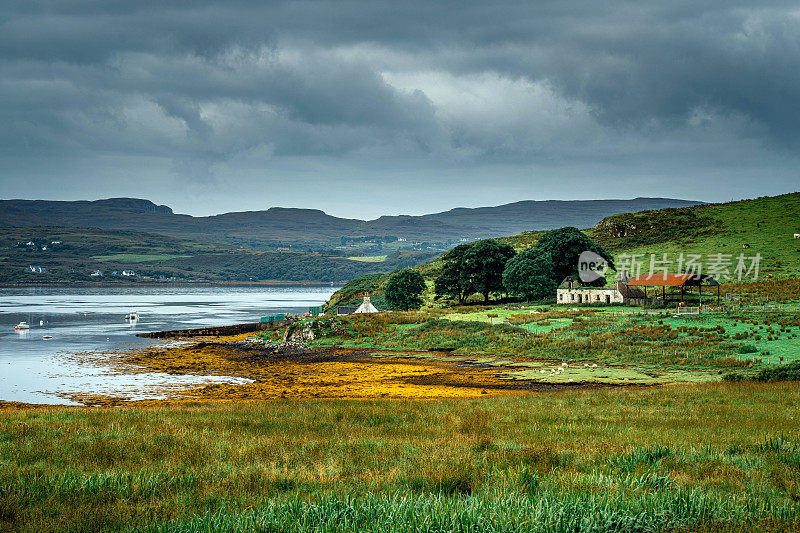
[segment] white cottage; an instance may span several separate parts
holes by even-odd
[[[570,276],[566,278],[557,289],[556,299],[558,304],[576,304],[597,303],[595,304],[627,303],[628,299],[635,298],[644,297],[643,293],[640,289],[629,287],[625,282],[617,281],[613,285],[602,287],[595,287],[584,285],[578,280]]]
[[[370,297],[368,296],[364,296],[362,304],[358,306],[358,308],[354,312],[354,314],[365,313],[375,313],[380,312],[375,306],[371,304]]]

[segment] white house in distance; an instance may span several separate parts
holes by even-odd
[[[131,270],[123,270],[121,274],[122,276],[131,277],[136,276],[135,271]]]
[[[557,289],[557,304],[564,304],[591,303],[624,303],[624,298],[622,293],[617,286],[599,288],[582,285],[579,281],[571,277],[567,277]]]
[[[98,270],[94,270],[90,275],[90,276],[95,277],[102,277],[103,275],[102,271]]]
[[[379,311],[371,302],[369,296],[364,296],[362,304],[357,307],[353,314],[368,313],[378,313]]]
[[[27,270],[30,272],[35,273],[46,273],[46,268],[39,266],[30,265]]]
[[[633,299],[644,298],[644,292],[637,288],[629,287],[624,281],[618,281],[611,285],[603,287],[594,287],[585,285],[571,276],[568,276],[557,289],[556,299],[558,304],[598,303],[606,304],[617,303],[627,303],[629,299]]]

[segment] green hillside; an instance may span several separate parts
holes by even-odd
[[[777,196],[680,208],[672,208],[614,215],[605,218],[594,227],[583,231],[619,259],[625,253],[642,263],[642,273],[648,273],[652,254],[656,254],[656,260],[663,260],[664,253],[671,262],[670,271],[678,271],[678,256],[700,255],[702,263],[706,264],[720,253],[729,262],[730,278],[719,276],[721,282],[737,282],[735,270],[739,254],[744,254],[747,268],[751,265],[753,255],[760,254],[759,280],[781,280],[800,277],[800,239],[794,239],[794,233],[800,233],[800,192]],[[329,305],[345,305],[357,300],[360,294],[372,293],[380,297],[387,275],[358,278],[332,296]],[[526,232],[499,239],[520,251],[535,245],[542,232]],[[442,261],[438,258],[416,267],[431,282],[437,275]],[[430,290],[426,296],[429,302],[433,295]]]
[[[699,254],[706,258],[721,254],[731,256],[734,266],[739,255],[743,253],[747,257],[761,255],[759,276],[781,279],[800,277],[800,239],[794,239],[794,233],[800,233],[800,193],[718,204],[615,215],[604,219],[593,228],[586,231],[587,235],[617,256],[624,253],[641,255],[649,263],[651,253],[659,258],[665,253],[676,260],[679,254]]]

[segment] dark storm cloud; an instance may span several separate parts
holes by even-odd
[[[792,157],[800,140],[800,10],[791,2],[545,2],[380,2],[376,1],[296,2],[202,2],[96,1],[4,2],[0,15],[0,154],[22,158],[124,156],[166,158],[172,171],[210,181],[215,163],[258,156],[265,166],[288,157],[335,157],[347,162],[426,160],[438,168],[452,164],[554,165],[662,158],[666,162],[679,153],[692,158],[736,159],[777,153]]]

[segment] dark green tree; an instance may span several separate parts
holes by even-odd
[[[552,261],[553,272],[551,278],[555,283],[559,284],[568,276],[578,277],[578,261],[580,254],[584,251],[591,251],[598,254],[606,260],[611,268],[614,268],[612,256],[578,229],[574,227],[566,227],[546,232],[532,249],[537,249],[533,255],[549,254]],[[595,285],[603,286],[606,282],[602,279],[597,281]]]
[[[539,299],[553,296],[558,285],[568,276],[578,277],[578,265],[580,253],[587,250],[596,253],[608,261],[609,266],[613,268],[613,256],[575,227],[565,227],[545,233],[533,247],[521,253],[508,262],[503,277],[504,286],[509,293],[528,299]],[[606,282],[603,278],[591,284],[601,286]]]
[[[465,271],[464,262],[466,254],[474,244],[462,244],[452,249],[442,256],[443,264],[439,275],[435,280],[435,294],[437,299],[444,298],[457,299],[461,305],[465,302],[467,297],[476,291]]]
[[[484,296],[484,301],[488,302],[491,293],[504,291],[503,280],[503,274],[507,261],[516,255],[514,249],[507,244],[501,243],[493,238],[474,243],[465,253],[463,263],[463,272],[469,280],[474,290]]]
[[[520,253],[507,262],[503,275],[503,284],[509,294],[528,300],[536,300],[553,297],[558,284],[553,278],[553,262],[550,254],[541,252],[536,246]]]
[[[392,309],[399,310],[406,310],[417,309],[423,304],[421,296],[426,287],[423,276],[417,271],[409,269],[403,269],[392,274],[389,278],[385,286],[385,293],[387,302]]]

